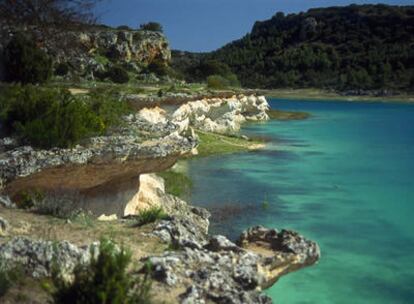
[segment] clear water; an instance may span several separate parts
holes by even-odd
[[[261,151],[187,161],[188,172],[195,183],[191,199],[193,204],[204,206],[213,211],[211,231],[234,238],[244,229],[252,225],[261,224],[269,227],[294,229],[319,243],[323,255],[319,264],[284,277],[267,292],[277,303],[414,303],[414,105],[373,103],[324,102],[272,100],[271,104],[274,108],[311,112],[312,118],[304,121],[272,122],[248,125],[245,129],[245,133],[267,137],[272,141],[265,150]]]

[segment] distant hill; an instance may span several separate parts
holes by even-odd
[[[414,88],[414,6],[360,5],[353,5],[345,7],[336,7],[312,9],[305,13],[285,15],[279,11],[269,20],[255,23],[251,32],[241,39],[233,42],[206,56],[226,63],[239,78],[242,85],[253,88],[306,87],[334,88],[339,90],[354,89],[393,89],[406,90]]]

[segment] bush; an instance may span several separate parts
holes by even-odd
[[[17,195],[15,200],[16,202],[17,207],[21,209],[29,209],[35,206],[37,202],[41,201],[44,199],[44,195],[41,191],[35,190],[31,190],[33,191],[20,191]]]
[[[52,62],[45,52],[37,47],[34,41],[19,33],[17,33],[11,40],[4,50],[6,77],[7,81],[12,82],[18,82],[26,84],[29,83],[44,83],[50,78],[52,70]]]
[[[118,101],[110,95],[94,94],[88,97],[73,96],[66,90],[37,88],[33,86],[12,86],[4,89],[4,93],[0,94],[0,120],[8,132],[35,146],[43,148],[60,147],[71,147],[77,144],[82,139],[95,135],[101,135],[110,127],[120,123],[122,115],[130,111],[126,104]]]
[[[152,223],[158,220],[168,219],[168,215],[159,207],[151,207],[151,208],[141,211],[137,217],[136,218],[136,226],[142,226],[146,224]]]
[[[0,97],[0,104],[4,104],[8,103],[7,109],[3,109],[2,115],[4,120],[4,125],[18,136],[36,146],[44,148],[57,147],[72,147],[82,139],[90,135],[102,133],[104,130],[101,120],[90,108],[86,102],[79,97],[72,96],[69,91],[65,90],[49,89],[42,89],[31,86],[23,87],[16,86],[10,88]],[[3,98],[8,101],[1,101]]]
[[[113,242],[103,239],[100,243],[98,257],[92,249],[90,263],[86,265],[79,264],[75,267],[74,274],[74,280],[69,283],[60,276],[58,271],[54,271],[53,277],[54,289],[52,292],[54,303],[63,304],[129,304],[136,303],[147,304],[151,303],[149,292],[150,292],[151,284],[147,274],[143,280],[134,280],[128,272],[128,267],[131,261],[131,253],[123,248],[118,248]]]
[[[158,32],[163,32],[163,28],[161,24],[156,22],[147,22],[149,23],[142,24],[140,25],[140,29],[142,30]]]
[[[155,59],[147,66],[148,72],[154,73],[159,76],[165,76],[169,74],[169,68],[167,64],[163,61],[158,59]]]
[[[62,76],[64,76],[68,74],[70,69],[68,63],[63,62],[58,64],[55,69],[55,75]]]
[[[6,261],[0,260],[0,298],[6,294],[8,290],[12,287],[12,285],[21,280],[24,276],[24,275],[23,271],[21,267],[15,267],[11,268],[6,265]]]
[[[207,84],[208,88],[215,89],[223,89],[227,88],[230,84],[230,82],[225,78],[219,75],[212,75],[207,78]]]
[[[129,80],[129,76],[126,70],[120,67],[119,67],[116,66],[109,69],[107,74],[111,81],[117,83],[127,83]]]

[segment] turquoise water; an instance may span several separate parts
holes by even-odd
[[[283,277],[268,293],[277,303],[414,303],[414,105],[373,103],[324,102],[272,100],[270,105],[279,109],[304,111],[312,113],[312,118],[304,121],[270,122],[250,125],[243,129],[245,133],[262,136],[272,140],[267,148],[261,151],[187,161],[188,171],[195,184],[191,198],[193,204],[204,206],[213,211],[211,231],[235,238],[246,227],[259,224],[271,227],[293,229],[318,242],[322,251],[322,259],[318,265]]]

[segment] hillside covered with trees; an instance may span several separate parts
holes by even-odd
[[[360,5],[352,5],[345,7],[337,7],[312,9],[305,13],[286,15],[279,11],[269,20],[255,23],[251,32],[241,39],[233,42],[214,52],[202,57],[206,60],[214,59],[227,64],[238,77],[243,86],[254,88],[306,87],[333,88],[338,90],[361,89],[367,90],[380,89],[409,90],[414,87],[414,6]]]

